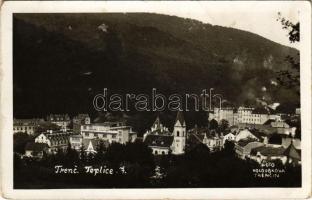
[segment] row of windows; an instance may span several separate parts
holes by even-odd
[[[22,130],[28,130],[26,129],[30,130],[35,128],[33,127],[15,127],[17,128],[13,127],[14,132],[16,129],[17,131]]]
[[[91,135],[89,134],[93,134],[94,137],[97,137],[101,135],[103,138],[106,138],[108,134],[96,133],[90,133],[86,132],[83,134],[87,137]],[[112,138],[116,138],[118,136],[116,134],[112,134]],[[121,134],[118,135],[121,136]]]

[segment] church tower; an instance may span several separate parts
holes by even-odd
[[[183,154],[185,153],[186,135],[186,124],[183,115],[184,114],[180,111],[178,111],[174,127],[173,132],[173,142],[171,148],[172,146],[172,154]]]

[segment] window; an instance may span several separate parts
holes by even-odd
[[[89,136],[89,133],[85,133],[85,136]]]
[[[162,151],[162,155],[165,155],[165,151]]]
[[[94,137],[97,137],[99,135],[96,133],[94,133]]]
[[[179,131],[177,131],[177,137],[179,137]]]
[[[156,149],[155,152],[156,156],[158,153],[158,151]]]

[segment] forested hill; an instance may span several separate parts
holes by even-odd
[[[126,14],[14,14],[14,53],[14,116],[43,115],[50,113],[63,113],[94,112],[92,105],[92,100],[95,94],[102,92],[104,87],[109,88],[113,92],[151,93],[151,88],[156,88],[165,95],[174,92],[182,93],[189,92],[196,93],[206,88],[214,87],[216,92],[221,93],[227,99],[237,105],[254,103],[257,98],[264,98],[269,102],[284,102],[299,103],[299,98],[293,89],[286,89],[276,83],[276,71],[289,68],[289,64],[284,58],[289,55],[295,57],[299,56],[297,50],[281,45],[255,34],[244,31],[207,24],[194,20],[156,14],[139,13]]]

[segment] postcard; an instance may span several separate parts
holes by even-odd
[[[4,198],[23,199],[268,199],[300,199],[311,197],[311,4],[306,1],[90,1],[12,1],[3,3],[1,10],[1,172],[2,192]]]

